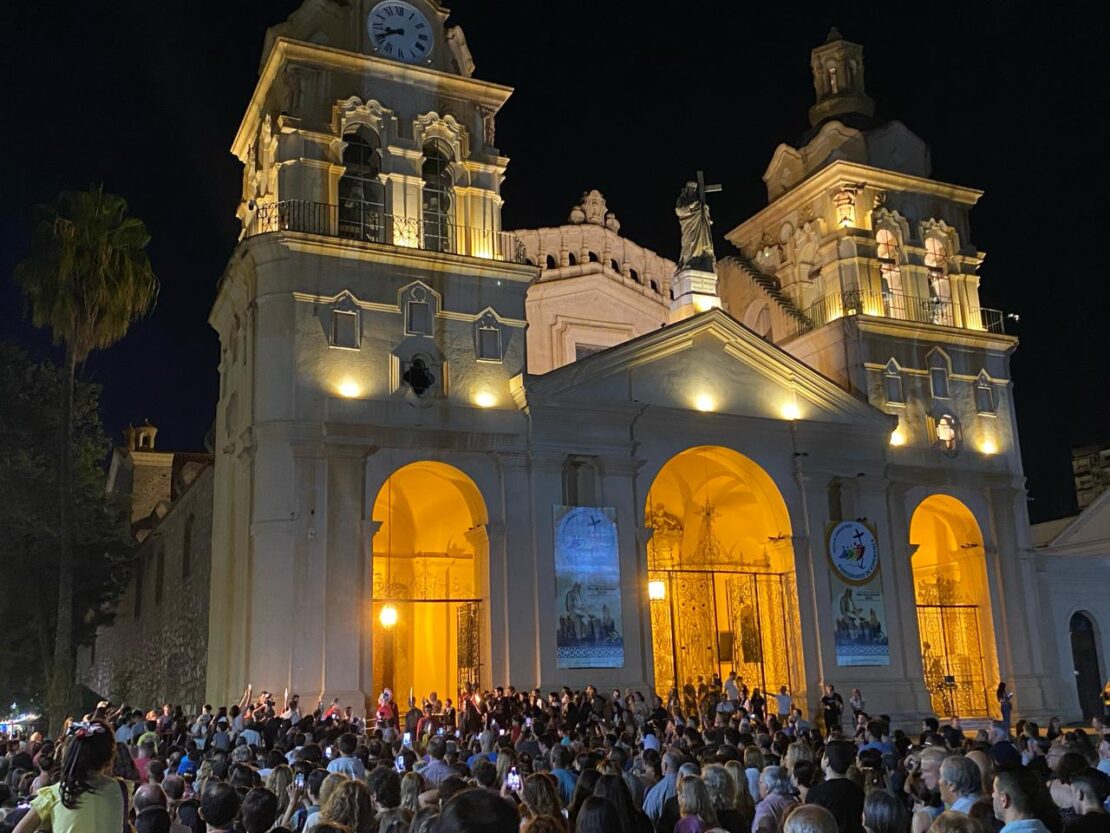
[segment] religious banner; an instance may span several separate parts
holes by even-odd
[[[842,521],[827,526],[827,551],[830,564],[830,583],[835,623],[835,647],[838,666],[885,666],[890,664],[890,657],[876,535],[873,527],[861,521]]]
[[[616,513],[615,508],[554,505],[554,518],[556,597],[558,626],[557,635],[557,668],[619,668],[624,666],[620,575]]]

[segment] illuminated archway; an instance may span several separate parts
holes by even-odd
[[[648,494],[644,522],[654,531],[647,549],[656,689],[661,695],[676,688],[686,710],[695,707],[700,676],[706,684],[715,673],[724,678],[734,669],[747,686],[772,694],[784,685],[804,703],[804,676],[801,672],[800,643],[790,518],[784,500],[770,476],[754,462],[732,450],[704,445],[689,449],[671,458],[659,472]]]
[[[992,695],[998,672],[993,625],[982,533],[971,511],[961,501],[946,495],[931,495],[918,506],[910,521],[910,541],[915,547],[912,563],[925,684],[930,693],[935,713],[946,716],[997,716],[998,708]]]
[[[372,519],[380,524],[373,539],[373,672],[375,691],[390,687],[401,704],[411,691],[418,699],[432,692],[454,700],[459,690],[469,683],[478,684],[481,664],[481,601],[484,596],[488,554],[485,504],[475,484],[461,471],[443,463],[425,461],[408,464],[394,472],[380,490],[374,502]]]

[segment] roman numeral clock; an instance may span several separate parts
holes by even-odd
[[[374,49],[383,55],[410,63],[424,62],[431,54],[433,45],[432,30],[427,18],[419,9],[403,0],[385,0],[372,8],[367,17],[367,30]]]

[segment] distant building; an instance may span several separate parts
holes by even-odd
[[[1080,510],[1085,508],[1110,487],[1110,445],[1103,444],[1078,447],[1072,449],[1072,465],[1077,503]]]
[[[150,706],[164,702],[200,705],[205,693],[210,586],[213,492],[212,454],[157,451],[155,427],[147,424],[125,431],[124,444],[113,451],[106,490],[130,497],[132,531],[138,543],[134,577],[118,604],[114,625],[100,629],[94,646],[78,652],[78,680],[96,692],[115,700]]]

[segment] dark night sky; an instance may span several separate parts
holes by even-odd
[[[679,241],[671,205],[679,187],[699,167],[726,188],[713,204],[717,237],[766,203],[761,177],[776,145],[802,134],[812,96],[808,54],[833,24],[866,49],[868,87],[881,116],[901,119],[931,145],[935,177],[987,191],[972,215],[972,242],[989,255],[981,271],[983,305],[1022,314],[1013,368],[1023,452],[1035,521],[1074,512],[1069,446],[1110,436],[1106,313],[1110,292],[1096,266],[1101,260],[1106,172],[1098,100],[1105,101],[1104,34],[1075,3],[852,4],[740,3],[521,2],[458,0],[451,21],[463,25],[481,77],[517,88],[498,121],[498,145],[512,160],[504,188],[506,229],[559,224],[583,190],[599,187],[622,222],[622,234],[673,258]],[[2,56],[3,194],[0,210],[0,338],[12,338],[45,355],[50,342],[21,319],[21,301],[9,275],[26,250],[31,205],[98,180],[125,197],[152,232],[150,252],[163,287],[157,310],[116,347],[91,359],[85,376],[104,384],[104,420],[112,434],[146,417],[160,427],[161,448],[198,449],[214,413],[218,340],[206,321],[215,285],[236,239],[240,167],[228,148],[253,89],[265,27],[282,21],[300,0],[193,0],[187,3],[87,2],[50,12],[47,4],[8,2],[0,13],[7,42]]]

